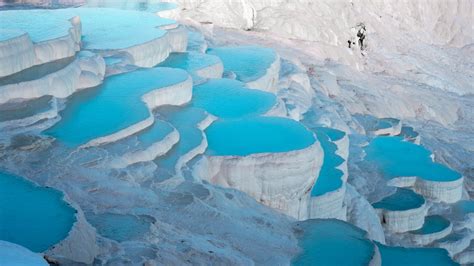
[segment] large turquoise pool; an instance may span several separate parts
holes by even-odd
[[[437,248],[413,248],[393,247],[387,246],[377,243],[381,255],[382,261],[382,266],[398,266],[402,265],[407,266],[420,266],[433,265],[440,266],[459,265],[450,259],[448,253],[445,249]]]
[[[215,122],[205,131],[208,141],[208,153],[211,155],[222,156],[229,155],[244,156],[257,153],[268,153],[285,152],[303,149],[308,147],[313,144],[316,140],[312,133],[301,124],[293,120],[279,117],[250,117],[245,119],[235,120],[220,120]]]
[[[410,142],[404,141],[402,137],[375,137],[365,149],[366,153],[366,160],[376,164],[387,178],[414,176],[433,181],[451,181],[456,180],[462,177],[460,174],[445,166],[432,161],[430,156],[431,152],[427,150],[422,146],[414,144]]]
[[[188,78],[188,74],[184,71],[179,69],[163,68],[151,68],[113,76],[106,79],[102,85],[73,95],[67,103],[66,109],[61,112],[62,119],[55,125],[44,132],[58,139],[69,146],[78,146],[96,138],[109,135],[126,128],[146,119],[150,116],[149,110],[141,98],[145,94],[151,91],[179,83],[184,81]]]
[[[2,28],[9,29],[21,30],[29,34],[33,42],[39,42],[61,37],[68,35],[69,29],[72,27],[68,20],[75,16],[79,16],[81,21],[82,31],[82,48],[95,50],[122,49],[148,42],[161,37],[167,32],[158,28],[161,26],[176,23],[168,19],[161,18],[152,13],[113,9],[114,8],[70,8],[68,9],[46,10],[20,10],[2,11],[0,14],[0,24]]]
[[[204,83],[194,87],[193,92],[192,106],[195,107],[201,108],[214,115],[220,118],[241,118],[247,116],[263,114],[270,110],[276,104],[276,98],[274,94],[257,90],[246,88],[244,83],[235,80],[227,79],[211,79]]]
[[[295,257],[292,261],[292,265],[312,265],[331,266],[336,265],[341,266],[348,265],[346,266],[368,265],[374,254],[374,244],[366,238],[366,232],[348,223],[339,220],[331,219],[309,220],[303,222],[298,226],[302,233],[298,237],[298,244],[302,250],[300,254]]]
[[[373,204],[372,204],[374,208],[379,209],[383,209],[393,211],[402,211],[411,209],[415,209],[421,207],[425,203],[425,199],[420,195],[409,189],[401,188],[397,188],[396,192],[392,194]]]
[[[73,224],[76,220],[75,215],[75,210],[62,200],[64,194],[49,188],[40,187],[24,179],[14,175],[0,172],[0,239],[21,245],[35,252],[43,252],[66,237],[71,229]]]
[[[337,149],[337,145],[332,142],[329,137],[325,132],[321,131],[317,131],[316,133],[324,152],[324,159],[323,164],[316,182],[311,192],[311,196],[320,196],[328,192],[334,191],[338,189],[342,186],[342,177],[344,173],[340,170],[336,168],[344,162],[343,158],[336,154]]]
[[[237,79],[246,83],[252,81],[256,80],[265,75],[267,70],[273,63],[276,59],[277,55],[273,49],[257,46],[237,46],[233,47],[220,47],[208,49],[206,53],[218,56],[223,62],[225,71],[230,71],[234,73]]]

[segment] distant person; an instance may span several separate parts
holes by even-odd
[[[364,41],[366,33],[366,30],[365,25],[362,25],[358,32],[357,31],[357,36],[359,39],[359,45],[362,51],[364,48]]]

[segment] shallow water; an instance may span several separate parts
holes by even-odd
[[[45,134],[55,137],[69,146],[78,146],[96,138],[109,135],[133,125],[149,117],[150,113],[149,109],[141,99],[143,95],[151,91],[179,83],[185,81],[188,77],[186,72],[178,69],[162,68],[151,68],[113,76],[106,79],[103,84],[98,87],[77,93],[71,97],[65,110],[61,112],[62,120],[51,128],[45,131]]]
[[[346,265],[351,266],[364,265],[368,265],[374,253],[374,244],[366,238],[366,232],[348,223],[338,220],[330,219],[307,220],[299,225],[302,231],[298,239],[298,244],[302,250],[300,254],[295,257],[292,261],[292,265],[320,265],[325,266],[340,265],[338,266]]]
[[[258,153],[269,153],[284,152],[303,149],[308,147],[316,141],[312,133],[306,129],[303,125],[293,120],[279,117],[250,117],[245,119],[235,120],[219,120],[215,122],[205,131],[209,143],[208,154],[218,156],[230,155],[243,156]]]
[[[216,56],[201,53],[193,52],[186,52],[182,53],[171,53],[165,61],[158,65],[164,67],[169,67],[182,69],[188,71],[193,78],[194,84],[204,82],[204,79],[197,75],[196,71],[202,69],[206,67],[212,66],[220,63],[220,59]]]
[[[266,74],[267,69],[272,65],[276,58],[276,54],[274,50],[268,48],[257,46],[237,46],[235,47],[221,47],[208,49],[206,53],[218,56],[223,62],[225,71],[230,71],[236,74],[237,79],[244,82],[248,82],[256,80]]]
[[[187,153],[200,144],[203,139],[201,130],[196,127],[198,123],[205,119],[206,115],[204,111],[200,109],[187,106],[188,107],[176,107],[166,106],[157,110],[158,116],[172,124],[178,131],[180,135],[180,140],[167,154],[155,160],[155,162],[160,169],[160,178],[165,178],[164,175],[171,175],[175,174],[175,166],[180,157]]]
[[[206,82],[193,88],[193,98],[191,103],[193,107],[202,108],[211,114],[220,118],[224,118],[228,119],[233,118],[239,118],[256,115],[263,114],[270,110],[276,104],[276,98],[274,94],[246,88],[243,83],[235,80],[227,79],[211,79]]]
[[[410,142],[404,141],[402,137],[375,137],[365,149],[366,153],[366,160],[375,163],[384,174],[386,178],[390,178],[412,176],[417,176],[424,179],[434,181],[451,181],[456,180],[462,177],[460,174],[441,164],[433,162],[430,157],[431,153],[422,146],[417,145]]]
[[[450,221],[443,217],[438,215],[433,215],[429,216],[426,216],[424,222],[423,227],[417,230],[411,232],[411,233],[416,234],[430,234],[434,233],[439,232],[445,229],[450,225]]]
[[[398,266],[402,265],[411,266],[418,266],[435,265],[439,266],[458,265],[458,264],[452,261],[445,249],[437,248],[414,248],[392,247],[387,246],[377,243],[382,259],[382,266]]]
[[[338,189],[342,186],[342,177],[344,173],[340,170],[335,168],[344,162],[344,159],[336,154],[337,149],[337,145],[331,142],[330,138],[326,134],[321,131],[319,131],[316,133],[324,152],[324,161],[317,180],[311,192],[311,196],[320,196],[328,192],[334,191]]]
[[[39,42],[67,36],[71,25],[68,20],[75,16],[80,16],[82,28],[82,49],[97,49],[101,50],[110,49],[121,49],[148,42],[161,37],[167,32],[158,28],[161,26],[176,23],[168,19],[161,18],[152,13],[146,12],[140,12],[107,8],[67,8],[69,9],[45,10],[20,10],[4,11],[0,13],[0,24],[6,29],[13,29],[28,32],[33,42]],[[6,38],[0,36],[0,40]]]
[[[86,216],[88,221],[97,229],[99,234],[103,236],[120,242],[124,241],[137,239],[143,236],[147,232],[149,231],[151,221],[147,219],[136,216],[130,215],[126,215],[110,213],[105,213],[103,214],[87,214]]]
[[[75,210],[62,200],[63,194],[58,191],[48,188],[38,186],[24,179],[14,175],[0,172],[0,239],[21,245],[35,252],[41,252],[46,250],[66,237],[75,221]]]
[[[8,103],[0,106],[0,122],[2,122],[14,120],[27,118],[40,113],[45,112],[51,109],[51,105],[52,97],[50,96],[45,96],[27,101],[20,103],[8,104]]]
[[[372,204],[374,208],[379,209],[384,209],[392,211],[400,211],[418,208],[422,206],[425,202],[425,199],[420,195],[416,193],[410,189],[401,188],[397,188],[396,192],[384,198],[380,201]]]
[[[66,67],[74,61],[76,57],[72,56],[74,57],[65,58],[42,64],[31,67],[6,77],[0,78],[0,86],[35,80],[58,71]]]

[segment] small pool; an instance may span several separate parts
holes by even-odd
[[[14,175],[0,172],[0,239],[21,245],[35,252],[42,252],[64,239],[68,234],[76,220],[75,215],[76,211],[65,202],[63,200],[63,193],[49,188],[40,187],[24,179]]]
[[[119,242],[134,240],[138,239],[144,236],[150,229],[150,225],[153,219],[145,217],[130,215],[119,214],[109,213],[104,213],[102,214],[87,214],[86,217],[89,222],[96,228],[99,234],[107,238],[109,238]]]
[[[420,195],[409,189],[401,188],[396,188],[396,192],[384,198],[380,201],[372,204],[375,209],[383,209],[391,211],[401,211],[419,208],[425,203],[425,199]]]
[[[202,108],[211,114],[220,118],[224,118],[228,119],[233,118],[240,118],[248,116],[263,114],[270,110],[276,104],[276,98],[274,94],[257,90],[246,88],[244,83],[235,80],[227,79],[211,79],[206,82],[193,88],[193,98],[191,103],[193,107]]]
[[[429,216],[426,216],[424,222],[423,227],[417,230],[412,231],[409,233],[422,235],[423,234],[431,234],[439,232],[449,227],[450,223],[450,221],[443,217],[439,215],[433,215]]]
[[[339,220],[331,219],[319,219],[315,220],[308,220],[300,223],[298,227],[301,231],[298,237],[298,244],[303,251],[293,259],[291,265],[316,265],[329,266],[336,265],[341,266],[346,265],[351,266],[364,265],[368,265],[374,254],[374,244],[366,238],[366,232],[348,223]]]
[[[41,97],[19,103],[7,103],[0,106],[0,123],[3,122],[27,118],[35,115],[41,113],[46,112],[52,109],[53,98],[50,95]]]
[[[343,131],[332,128],[326,127],[316,127],[316,132],[321,132],[328,136],[330,141],[335,142],[341,140],[347,134]]]
[[[248,118],[237,120],[219,120],[215,122],[205,131],[208,139],[208,154],[216,156],[228,156],[226,155],[245,156],[257,153],[268,153],[285,152],[303,149],[308,147],[313,144],[316,140],[312,133],[308,130],[300,123],[290,119],[277,117],[248,117]]]
[[[159,118],[167,121],[173,125],[178,131],[180,135],[180,141],[165,155],[156,159],[155,162],[161,170],[161,178],[166,178],[162,175],[168,175],[170,178],[175,172],[175,167],[178,161],[181,157],[195,148],[202,142],[203,138],[201,130],[197,128],[197,124],[206,118],[206,113],[201,109],[190,107],[179,107],[168,106],[157,109]]]
[[[211,48],[207,50],[207,53],[218,56],[222,61],[224,65],[224,70],[233,72],[238,80],[247,83],[256,80],[265,75],[268,68],[273,64],[277,57],[275,51],[269,48],[257,46],[236,46],[232,47],[223,47]]]
[[[67,145],[72,147],[84,144],[91,140],[112,134],[144,120],[150,116],[149,110],[141,98],[145,94],[151,91],[176,84],[184,81],[188,78],[188,74],[183,70],[167,68],[152,68],[140,70],[118,75],[112,76],[106,79],[104,83],[98,87],[77,93],[71,97],[65,110],[61,112],[62,119],[55,125],[51,128],[45,131],[45,134],[55,137]]]
[[[455,213],[456,213],[460,216],[464,216],[470,213],[474,213],[474,201],[472,200],[463,200],[453,204],[455,205],[454,208]]]
[[[387,246],[377,243],[381,255],[382,261],[382,266],[398,266],[402,265],[411,266],[420,266],[433,265],[440,266],[459,265],[450,259],[448,253],[445,249],[437,248],[413,248],[393,247]]]
[[[216,56],[195,52],[184,52],[182,53],[171,53],[165,61],[159,64],[159,66],[166,67],[177,68],[185,70],[189,72],[192,76],[193,80],[199,80],[200,78],[196,73],[196,71],[207,67],[219,64],[222,61]]]
[[[381,136],[373,139],[365,149],[366,153],[366,160],[376,164],[387,178],[417,176],[426,180],[442,182],[445,181],[453,181],[462,177],[459,173],[441,164],[433,162],[430,156],[431,152],[426,149],[422,146],[414,144],[410,142],[404,141],[402,137],[393,137]]]
[[[344,162],[344,159],[336,154],[337,149],[337,145],[332,142],[329,137],[325,132],[321,131],[317,131],[316,133],[324,152],[324,161],[317,180],[311,192],[311,196],[320,196],[328,192],[334,191],[340,188],[343,184],[342,177],[344,173],[339,169],[336,168]],[[329,129],[325,131],[330,132]]]

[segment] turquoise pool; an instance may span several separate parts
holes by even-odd
[[[45,134],[55,137],[67,145],[72,147],[84,144],[91,140],[112,134],[144,120],[150,116],[149,110],[141,98],[145,94],[151,91],[179,83],[184,81],[188,78],[188,74],[183,70],[167,68],[151,68],[113,76],[106,79],[101,86],[77,93],[70,98],[68,102],[65,110],[61,112],[62,119],[55,125],[51,128],[46,130]]]
[[[424,222],[423,227],[417,230],[411,231],[411,233],[416,234],[430,234],[439,232],[449,227],[450,223],[450,221],[443,217],[439,215],[432,215],[430,216],[426,216]]]
[[[205,131],[208,139],[208,154],[216,156],[224,156],[229,155],[244,156],[257,153],[268,153],[285,152],[303,149],[308,147],[313,144],[316,140],[312,133],[305,128],[302,124],[293,120],[279,117],[248,117],[248,118],[237,120],[219,120],[215,122]]]
[[[221,62],[219,57],[211,55],[195,52],[183,52],[181,53],[171,53],[166,60],[159,64],[159,66],[167,67],[178,68],[185,70],[191,73],[195,72],[197,70],[210,66],[218,64]]]
[[[380,201],[372,204],[374,208],[379,209],[383,209],[391,211],[401,211],[418,208],[422,206],[425,202],[425,199],[420,195],[409,189],[401,188],[397,188],[396,192],[384,198]]]
[[[317,131],[316,133],[324,152],[324,161],[317,180],[311,192],[311,196],[320,196],[328,192],[334,191],[338,189],[342,186],[342,177],[344,173],[340,170],[336,168],[344,162],[344,159],[336,154],[337,149],[337,145],[332,142],[329,137],[325,132],[321,131]],[[330,132],[328,129],[326,132]]]
[[[223,47],[211,48],[207,50],[207,53],[218,56],[223,62],[225,71],[230,71],[236,74],[237,79],[245,83],[256,80],[265,75],[267,70],[274,62],[277,56],[273,49],[257,46],[235,46],[233,47]]]
[[[299,227],[302,231],[298,238],[298,244],[303,251],[293,259],[291,265],[312,265],[331,266],[336,265],[340,266],[347,265],[347,266],[368,265],[372,258],[374,253],[374,244],[366,238],[366,232],[348,223],[339,220],[332,219],[308,220],[300,223]]]
[[[69,9],[43,10],[20,10],[2,11],[0,14],[0,24],[3,28],[10,29],[20,30],[28,32],[33,42],[40,42],[66,36],[71,26],[68,20],[75,16],[79,16],[81,21],[82,29],[82,48],[96,50],[122,49],[148,42],[161,37],[167,32],[158,28],[161,26],[175,23],[175,21],[167,19],[161,18],[152,13],[123,10],[108,8],[67,8]]]
[[[211,79],[206,82],[193,88],[193,98],[191,103],[193,107],[201,108],[214,115],[220,118],[224,118],[228,119],[233,118],[239,118],[256,115],[263,114],[270,110],[276,104],[276,98],[274,94],[257,90],[246,88],[244,83],[235,80],[227,79]]]
[[[343,131],[332,128],[326,127],[316,127],[316,132],[321,132],[328,136],[330,140],[330,141],[335,142],[340,140],[347,134]]]
[[[430,157],[431,153],[422,146],[414,144],[410,142],[404,141],[402,137],[384,137],[375,137],[365,149],[366,153],[366,160],[376,164],[387,178],[392,178],[408,176],[417,176],[426,180],[435,181],[453,181],[462,177],[459,173],[441,164],[433,162]]]
[[[62,200],[63,196],[61,192],[48,188],[37,186],[29,181],[14,175],[0,172],[0,239],[21,245],[35,252],[42,252],[64,239],[68,234],[76,220],[75,215],[76,211]]]
[[[398,266],[402,265],[407,266],[420,266],[433,265],[440,266],[459,265],[450,259],[448,253],[445,249],[437,248],[413,248],[393,247],[387,246],[377,243],[377,245],[381,254],[382,262],[382,266]]]
[[[87,214],[86,217],[89,222],[96,228],[99,234],[103,236],[120,242],[134,240],[142,237],[150,230],[151,219],[131,215],[127,215],[110,213],[104,213],[102,214]]]

